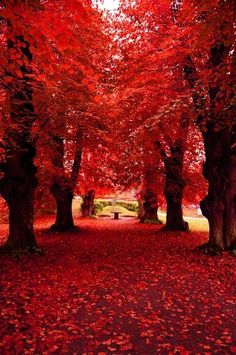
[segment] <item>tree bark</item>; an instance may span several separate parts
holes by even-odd
[[[141,197],[138,201],[138,219],[142,220],[144,216],[144,212],[145,214],[143,203],[144,205],[144,199],[141,199]]]
[[[64,159],[64,139],[58,136],[52,136],[53,143],[54,155],[52,160],[53,164],[58,170],[58,175],[54,176],[52,185],[51,186],[51,192],[55,199],[56,203],[56,220],[54,224],[50,227],[50,231],[56,231],[60,232],[73,231],[77,232],[78,228],[74,225],[72,209],[72,205],[73,197],[81,162],[82,153],[81,134],[77,133],[77,139],[75,151],[74,161],[71,172],[70,176],[65,173],[63,161]]]
[[[229,159],[227,173],[227,186],[225,194],[225,201],[224,222],[223,231],[224,235],[224,239],[225,249],[236,250],[236,137],[235,139],[235,146],[231,150],[228,159]]]
[[[166,224],[164,228],[163,227],[164,230],[175,231],[189,231],[188,223],[184,221],[183,217],[182,204],[181,200],[179,198],[176,202],[172,195],[171,197],[166,197],[167,203],[167,209]]]
[[[77,229],[75,225],[74,224],[72,212],[73,191],[71,190],[69,186],[67,188],[65,180],[63,183],[61,180],[54,181],[53,185],[51,187],[51,191],[55,199],[56,203],[56,219],[55,224],[52,225],[50,229],[52,231],[64,232],[67,231],[76,231]]]
[[[193,99],[198,116],[197,121],[203,137],[205,149],[205,153],[206,161],[204,165],[203,172],[204,177],[208,180],[208,194],[200,204],[204,216],[208,219],[209,227],[209,242],[201,247],[206,253],[215,254],[223,250],[236,250],[236,132],[235,113],[227,102],[224,102],[227,111],[217,110],[216,104],[218,100],[222,106],[222,100],[227,99],[231,95],[225,95],[224,89],[221,89],[221,81],[215,81],[215,86],[209,87],[210,111],[207,111],[207,105],[203,97],[199,95],[197,88],[198,79],[196,69],[189,55],[186,59],[186,64],[184,69],[185,77],[189,84],[193,92]],[[210,50],[210,57],[207,64],[208,68],[212,68],[212,72],[220,77],[220,66],[228,55],[230,47],[225,47],[223,42],[217,40]],[[231,79],[228,75],[227,80]]]
[[[161,222],[158,218],[158,214],[157,216],[158,210],[158,206],[157,193],[150,189],[149,188],[146,192],[144,196],[143,209],[143,214],[141,220],[142,223],[146,221],[151,221],[162,224],[161,223]]]
[[[204,133],[204,140],[206,156],[206,160],[203,171],[204,176],[208,181],[208,195],[202,200],[200,205],[204,216],[208,219],[209,227],[209,241],[203,248],[212,253],[221,251],[235,249],[236,245],[236,155],[235,148],[231,149],[232,136],[227,129],[216,133],[213,126],[209,125],[206,133]]]
[[[160,150],[162,159],[165,167],[165,177],[166,175],[164,193],[166,198],[167,210],[166,224],[163,230],[176,231],[184,231],[188,232],[189,228],[188,224],[183,218],[182,202],[183,198],[183,194],[185,186],[185,181],[183,175],[183,164],[184,158],[186,137],[187,137],[189,126],[189,118],[183,113],[181,117],[180,122],[178,136],[179,138],[174,141],[174,143],[167,133],[164,134],[166,142],[169,147],[170,153],[168,156],[160,141],[154,142]]]
[[[82,216],[83,217],[90,217],[95,214],[95,208],[94,204],[95,192],[94,190],[91,190],[87,192],[83,198],[83,202],[81,206]]]
[[[176,231],[189,231],[188,223],[184,221],[183,216],[182,203],[184,187],[185,187],[185,182],[182,175],[182,158],[181,148],[177,148],[175,153],[172,148],[172,156],[166,159],[165,158],[166,174],[166,180],[164,193],[165,195],[167,206],[167,212],[165,230]]]
[[[14,49],[24,61],[20,68],[21,78],[16,73],[8,74],[12,76],[12,82],[9,86],[10,112],[9,125],[4,134],[3,140],[6,152],[5,162],[3,164],[3,169],[4,175],[0,182],[0,191],[9,206],[9,237],[2,251],[11,252],[22,250],[32,252],[37,251],[37,246],[35,238],[33,226],[34,212],[34,195],[37,184],[36,173],[36,168],[34,164],[35,150],[35,145],[31,136],[31,130],[35,117],[32,94],[32,85],[27,75],[31,73],[30,64],[32,60],[32,55],[30,49],[30,44],[25,40],[23,36],[17,36],[11,33],[11,37],[15,40],[8,39],[8,50]],[[15,64],[10,55],[9,56],[9,63]],[[11,31],[11,24],[9,24],[9,31]]]
[[[24,153],[19,152],[14,154],[14,157],[7,159],[6,163],[5,174],[1,181],[1,192],[9,207],[9,235],[6,243],[2,251],[11,252],[20,250],[24,251],[33,252],[37,250],[37,246],[33,228],[34,212],[34,195],[37,182],[35,177],[36,169],[33,163],[34,151],[31,146],[31,153],[28,146],[28,151]]]
[[[160,152],[156,149],[156,145],[153,142],[149,148],[149,154],[150,154],[149,158],[145,164],[144,169],[144,184],[142,197],[143,203],[142,210],[142,214],[140,217],[140,223],[144,223],[145,221],[162,224],[158,217],[158,186],[159,182],[158,171],[160,164]]]

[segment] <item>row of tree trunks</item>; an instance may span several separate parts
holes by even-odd
[[[204,216],[208,219],[209,225],[209,242],[201,247],[208,253],[216,253],[223,250],[236,250],[236,126],[235,113],[232,109],[222,112],[216,109],[216,104],[225,94],[220,81],[215,81],[215,86],[209,87],[210,111],[207,111],[207,104],[204,99],[198,94],[197,87],[198,79],[195,67],[189,55],[186,59],[186,64],[184,69],[186,78],[193,92],[193,99],[198,117],[197,121],[203,137],[204,142],[206,159],[203,170],[203,174],[208,182],[208,195],[202,200],[200,205]],[[210,57],[207,66],[212,68],[213,74],[218,75],[221,69],[221,65],[229,53],[229,47],[225,47],[223,41],[216,41],[210,51]],[[229,80],[229,75],[225,80]]]
[[[180,125],[178,135],[179,138],[173,143],[170,138],[166,136],[165,139],[169,145],[170,153],[168,156],[160,141],[155,141],[155,156],[158,157],[157,162],[154,167],[146,166],[145,175],[145,191],[143,203],[139,207],[139,217],[141,222],[150,221],[161,223],[158,217],[158,204],[157,193],[158,175],[157,173],[159,166],[160,155],[164,163],[165,169],[165,188],[164,192],[167,206],[167,211],[166,224],[163,230],[174,231],[189,231],[188,223],[184,221],[183,216],[182,204],[184,187],[185,187],[185,181],[183,177],[183,163],[185,148],[185,143],[189,127],[189,120],[184,113],[180,120]]]

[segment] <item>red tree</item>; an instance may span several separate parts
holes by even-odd
[[[186,62],[184,70],[186,79],[191,89],[197,117],[197,123],[203,136],[206,158],[203,173],[208,182],[208,193],[201,203],[202,212],[208,220],[210,229],[209,243],[203,247],[207,252],[214,253],[223,249],[236,249],[236,211],[235,207],[236,185],[236,127],[234,97],[235,97],[234,82],[235,51],[234,47],[235,39],[233,33],[233,20],[235,13],[235,7],[233,1],[215,3],[211,1],[204,7],[196,2],[189,4],[188,1],[182,9],[184,17],[186,12],[186,6],[191,6],[195,11],[195,15],[189,19],[191,30],[199,33],[192,38],[197,42],[196,50],[189,53],[186,57]],[[204,13],[205,15],[201,22],[197,19]],[[204,32],[205,36],[204,42],[201,37]],[[200,49],[203,55],[199,56]]]
[[[35,41],[31,36],[25,25],[25,19],[29,16],[33,17],[39,10],[35,7],[40,3],[33,1],[26,4],[25,1],[3,1],[1,5],[2,15],[2,25],[5,43],[4,53],[7,59],[2,62],[2,68],[5,72],[6,76],[4,84],[6,91],[6,104],[8,108],[3,136],[2,147],[4,151],[3,159],[1,165],[3,176],[0,182],[0,190],[1,194],[8,204],[9,210],[9,237],[3,249],[5,251],[20,249],[32,251],[36,251],[36,242],[33,229],[34,207],[34,195],[37,184],[36,173],[36,168],[33,161],[36,153],[34,140],[32,134],[32,127],[35,121],[36,117],[33,101],[33,87],[31,77],[33,70],[33,51],[36,45]]]

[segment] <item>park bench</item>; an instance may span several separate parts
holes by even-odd
[[[119,219],[119,214],[121,214],[121,212],[111,212],[114,214],[114,218],[115,220]]]

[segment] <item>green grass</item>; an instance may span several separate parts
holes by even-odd
[[[104,207],[100,214],[97,215],[104,216],[113,216],[113,212],[120,212],[121,214],[121,216],[128,217],[137,217],[137,213],[132,211],[130,211],[123,207],[118,205],[114,205],[116,206],[108,206]]]

